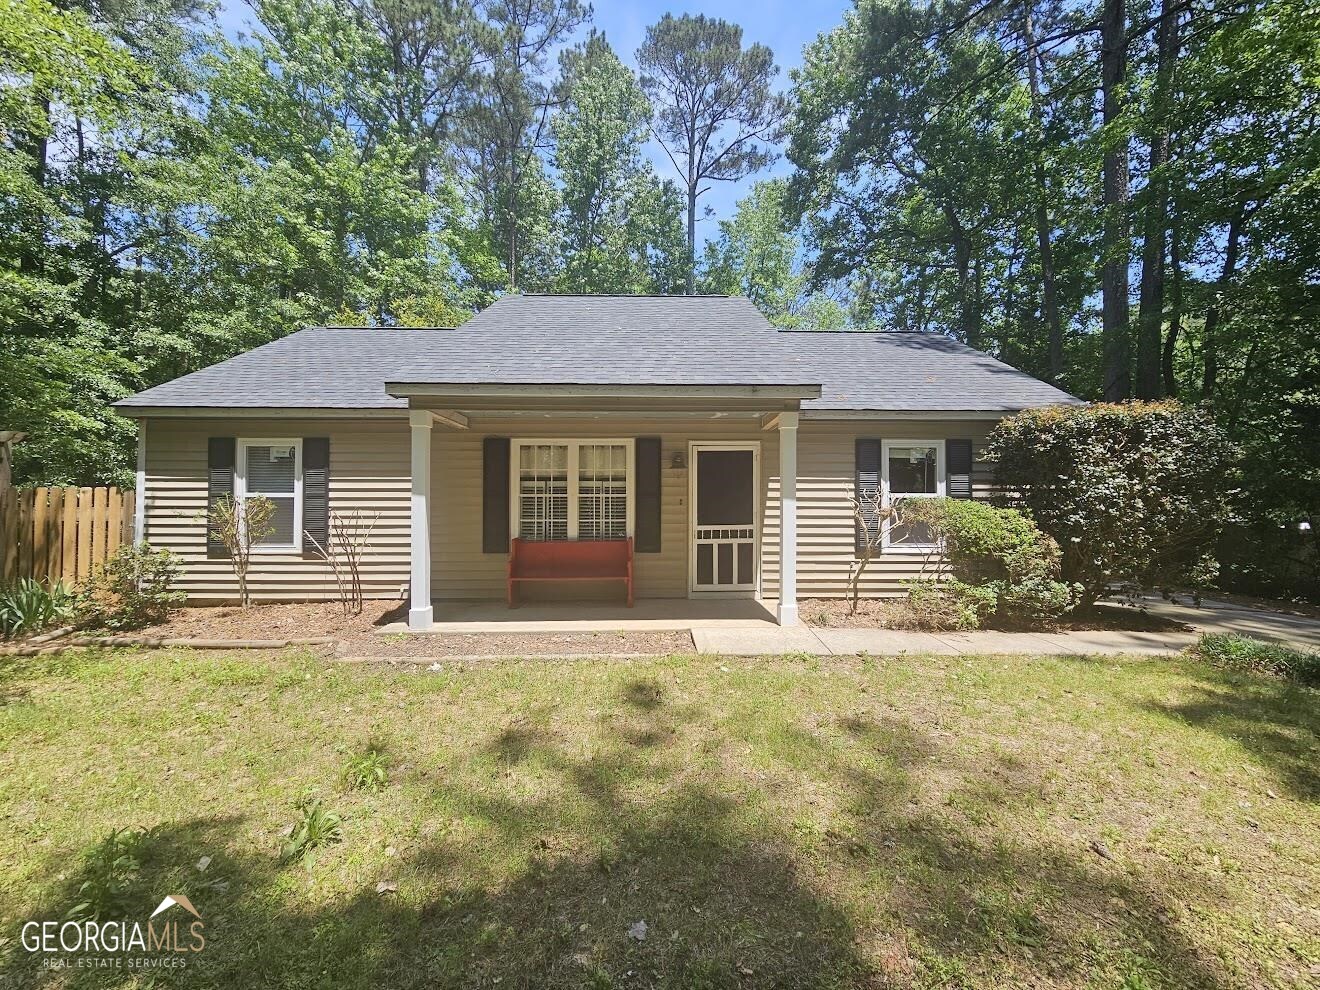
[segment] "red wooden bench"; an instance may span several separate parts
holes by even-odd
[[[522,582],[619,580],[625,582],[628,606],[633,607],[633,538],[626,539],[565,541],[532,541],[516,538],[512,540],[508,566],[508,602],[510,609],[516,606],[516,583]]]

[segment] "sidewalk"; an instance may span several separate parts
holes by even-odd
[[[1025,654],[1076,655],[1099,654],[1174,654],[1196,641],[1197,633],[1164,632],[1090,631],[1051,633],[1015,633],[984,631],[930,633],[879,629],[790,627],[705,629],[695,628],[691,631],[697,652],[747,656],[805,653],[820,655],[852,655],[864,653],[877,656],[890,656],[907,654],[968,655]]]

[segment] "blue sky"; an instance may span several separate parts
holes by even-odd
[[[744,43],[759,42],[771,48],[781,69],[779,80],[781,89],[788,86],[787,70],[799,66],[803,47],[820,34],[838,25],[851,3],[846,0],[713,0],[702,3],[625,2],[598,0],[594,4],[593,25],[603,32],[620,57],[635,69],[634,54],[644,37],[646,27],[665,14],[700,13],[738,23],[744,30]],[[699,202],[715,210],[710,220],[699,220],[698,238],[711,238],[717,234],[716,222],[732,214],[737,199],[743,196],[754,179],[787,173],[788,168],[782,159],[770,169],[740,183],[718,182]],[[219,14],[222,27],[231,37],[254,19],[244,0],[224,0]],[[649,149],[659,175],[666,177],[676,177],[671,164],[658,146]]]

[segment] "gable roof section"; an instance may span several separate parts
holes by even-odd
[[[309,328],[116,403],[124,413],[165,408],[384,410],[407,408],[407,399],[389,394],[387,383],[398,392],[410,385],[457,385],[801,387],[804,410],[923,412],[946,411],[993,412],[1078,401],[1066,393],[948,338],[931,334],[777,331],[746,298],[715,296],[507,296],[457,328]]]

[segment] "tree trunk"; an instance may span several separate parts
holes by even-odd
[[[1104,0],[1102,23],[1102,47],[1101,54],[1104,138],[1103,173],[1103,199],[1105,215],[1102,248],[1103,273],[1102,288],[1102,336],[1104,375],[1104,400],[1123,401],[1131,397],[1131,366],[1128,262],[1130,255],[1128,205],[1129,192],[1128,137],[1115,133],[1121,113],[1126,71],[1126,0]]]
[[[1035,207],[1035,221],[1042,280],[1042,316],[1048,333],[1047,356],[1048,373],[1051,382],[1058,384],[1064,373],[1063,327],[1059,310],[1056,278],[1053,259],[1052,228],[1048,205],[1048,185],[1043,153],[1043,115],[1040,89],[1038,59],[1032,14],[1032,0],[1026,0],[1024,7],[1024,38],[1028,51],[1027,67],[1034,146],[1033,157],[1033,175]]]
[[[1168,181],[1162,170],[1168,161],[1170,138],[1165,113],[1178,52],[1178,10],[1170,8],[1170,0],[1163,0],[1157,32],[1157,68],[1151,108],[1154,121],[1149,137],[1148,189],[1145,216],[1138,325],[1137,370],[1137,396],[1144,399],[1156,399],[1162,396],[1161,349],[1165,286],[1165,270],[1168,223]]]
[[[1246,210],[1246,199],[1240,199],[1230,220],[1226,242],[1225,262],[1216,283],[1214,298],[1207,310],[1204,325],[1202,398],[1209,398],[1214,394],[1218,379],[1218,350],[1216,337],[1222,314],[1222,297],[1232,281],[1238,262],[1241,230]]]
[[[48,140],[45,130],[27,136],[20,146],[31,158],[30,175],[35,186],[43,191],[46,184],[48,157]],[[24,274],[34,274],[42,270],[44,260],[41,250],[29,250],[25,248],[19,259],[19,271]],[[41,110],[42,119],[49,122],[50,116],[50,100],[47,95],[37,100]]]
[[[1176,347],[1180,335],[1183,304],[1182,290],[1181,225],[1177,220],[1176,207],[1171,218],[1169,246],[1170,280],[1170,305],[1169,324],[1163,347],[1162,370],[1165,395],[1176,397],[1179,391],[1175,368]]]

